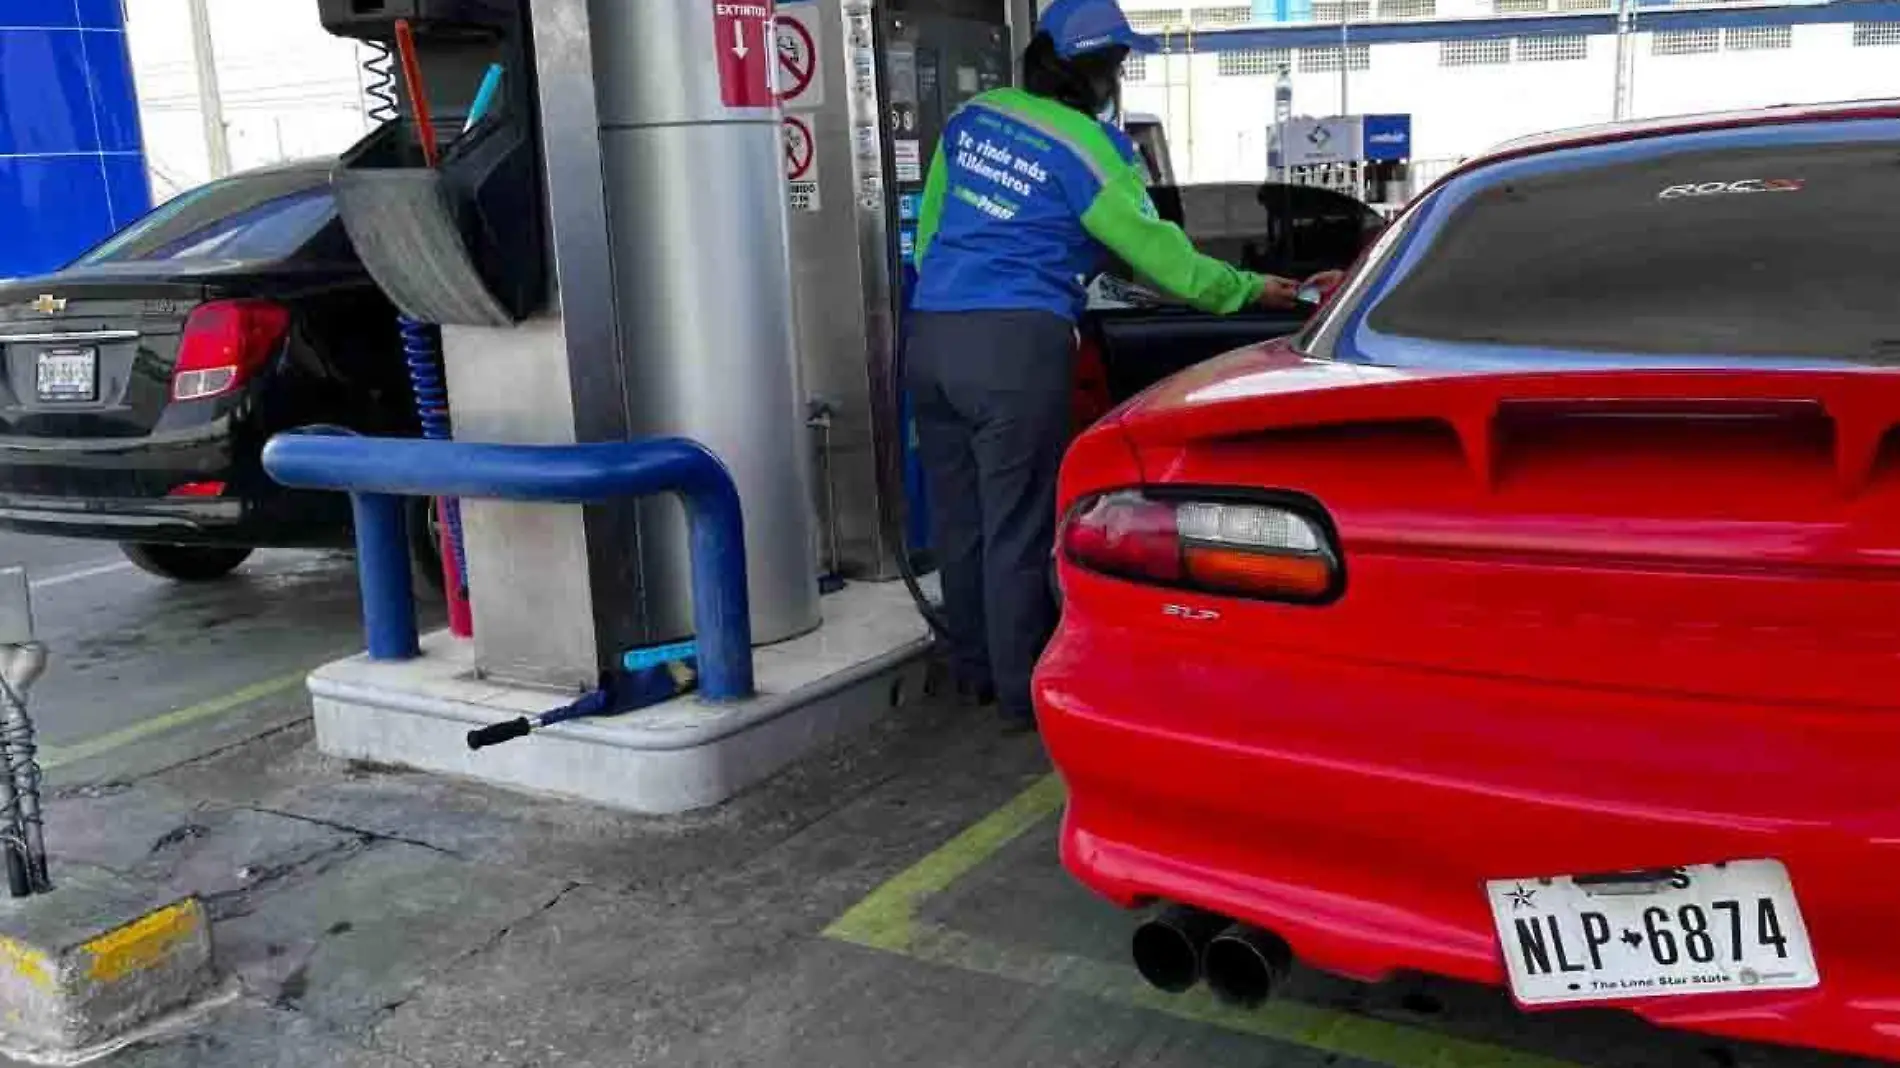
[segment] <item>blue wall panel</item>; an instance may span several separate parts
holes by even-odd
[[[77,8],[80,25],[95,29],[119,30],[123,28],[123,8],[121,0],[78,0]]]
[[[0,0],[0,218],[6,218],[6,241],[0,241],[0,277],[17,277],[54,269],[148,210],[151,202],[120,0]]]

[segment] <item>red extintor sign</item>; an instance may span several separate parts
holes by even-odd
[[[725,106],[736,108],[769,108],[777,104],[773,77],[774,39],[774,11],[771,0],[714,0],[714,46],[718,64],[722,101]]]

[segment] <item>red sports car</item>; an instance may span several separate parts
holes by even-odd
[[[1264,997],[1292,960],[1367,981],[1408,970],[1506,986],[1523,1006],[1619,1006],[1663,1025],[1900,1059],[1900,386],[1900,103],[1869,103],[1605,127],[1510,145],[1441,181],[1385,230],[1331,302],[1301,333],[1216,358],[1143,391],[1078,438],[1064,466],[1058,572],[1065,612],[1035,680],[1043,737],[1070,790],[1061,854],[1076,878],[1122,906],[1168,905],[1136,933],[1136,962],[1155,983],[1181,990],[1200,980],[1241,1003]]]

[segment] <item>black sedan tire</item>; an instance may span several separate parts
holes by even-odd
[[[139,569],[164,578],[185,582],[211,581],[226,576],[252,555],[254,549],[238,547],[196,546],[155,543],[122,543],[120,547],[125,556]]]

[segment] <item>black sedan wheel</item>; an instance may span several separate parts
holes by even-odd
[[[122,552],[135,566],[151,574],[178,581],[191,582],[211,581],[226,576],[246,560],[254,551],[248,548],[211,547],[153,543],[121,543]]]

